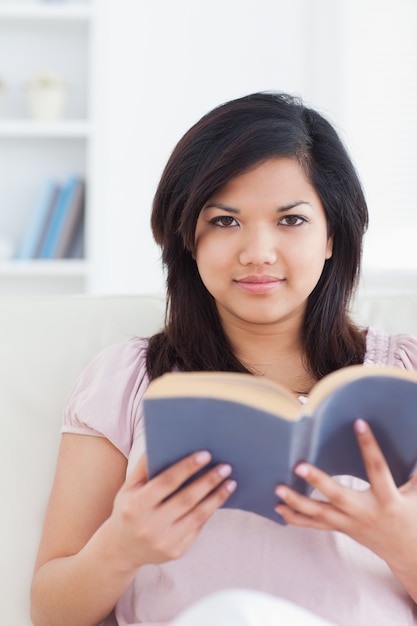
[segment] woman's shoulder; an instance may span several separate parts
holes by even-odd
[[[146,360],[146,355],[149,342],[149,338],[140,337],[136,336],[132,336],[108,346],[99,352],[91,361],[87,368],[92,366],[93,370],[96,367],[105,365],[112,366],[125,362],[130,364],[134,362],[139,363],[144,360]]]
[[[369,327],[367,331],[366,344],[366,349],[364,365],[372,365],[393,366],[408,370],[417,370],[417,337],[412,336],[404,333],[391,335],[379,330]]]
[[[109,346],[100,352],[83,370],[76,381],[68,397],[64,411],[63,432],[107,437],[127,457],[130,451],[135,430],[142,422],[142,399],[149,383],[146,367],[146,359],[148,343],[148,338],[133,337]]]
[[[142,377],[146,377],[146,360],[149,338],[131,337],[122,341],[112,344],[101,351],[88,363],[80,374],[77,381],[77,385],[87,387],[93,386],[92,391],[96,385],[110,385],[113,391],[119,386],[125,387],[128,382],[132,380],[132,376],[136,380],[138,376]]]

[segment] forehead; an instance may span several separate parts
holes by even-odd
[[[248,170],[230,180],[213,193],[209,200],[211,202],[218,199],[223,201],[229,197],[248,201],[252,198],[256,200],[262,198],[266,201],[270,200],[272,202],[285,198],[292,200],[303,195],[320,202],[320,199],[315,189],[309,180],[302,166],[295,159],[281,157],[272,158],[257,164]]]

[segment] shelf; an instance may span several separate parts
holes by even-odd
[[[84,138],[90,137],[91,131],[91,126],[88,121],[78,120],[66,120],[55,122],[45,122],[22,119],[23,120],[15,119],[0,119],[0,137],[21,138]]]
[[[84,293],[89,285],[91,264],[89,259],[17,259],[10,253],[8,241],[16,245],[22,239],[41,192],[42,185],[51,178],[63,186],[71,174],[83,176],[90,189],[92,152],[91,147],[96,125],[90,114],[90,93],[93,76],[92,58],[96,13],[95,0],[0,0],[0,56],[8,60],[1,77],[6,85],[0,115],[0,155],[2,172],[0,202],[0,240],[4,240],[0,256],[0,296],[7,295],[57,293]],[[30,77],[42,72],[55,74],[62,77],[71,89],[64,115],[44,119],[31,114],[24,87]],[[85,205],[85,223],[89,220],[89,193]]]
[[[9,261],[0,261],[0,277],[24,278],[31,277],[41,278],[62,277],[83,277],[87,276],[88,270],[88,263],[84,260],[75,259],[47,260],[36,259],[28,261],[13,260]]]
[[[0,2],[0,19],[16,19],[45,20],[57,20],[66,21],[75,20],[86,21],[90,19],[92,15],[92,8],[89,4],[79,3],[55,2],[57,3],[28,2],[17,4],[14,2]]]

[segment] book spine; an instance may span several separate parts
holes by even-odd
[[[299,463],[303,461],[311,461],[311,442],[315,421],[309,416],[304,416],[297,421],[293,423],[293,433],[290,440],[289,467],[289,473],[287,483],[290,487],[303,494],[308,494],[311,490],[310,486],[301,478],[294,474],[294,467]]]
[[[84,217],[85,183],[83,179],[79,179],[73,191],[72,197],[62,229],[54,254],[54,258],[69,258],[74,240],[76,236],[83,228]]]
[[[61,192],[61,186],[57,184],[55,186],[54,193],[51,200],[39,239],[38,240],[37,245],[34,251],[34,258],[40,258],[41,253],[45,240],[46,234],[52,219],[59,196]]]
[[[50,179],[45,182],[43,186],[37,202],[31,214],[22,238],[15,255],[15,258],[22,260],[36,258],[39,244],[42,238],[43,233],[48,223],[50,215],[52,212],[58,196],[59,188],[55,181]]]
[[[79,179],[78,177],[71,177],[63,187],[57,200],[51,220],[46,233],[45,238],[39,258],[50,259],[54,258],[58,244],[65,222]]]

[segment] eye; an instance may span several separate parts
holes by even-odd
[[[308,221],[304,217],[297,215],[286,215],[280,219],[278,223],[288,227],[296,227],[300,226],[304,223]]]
[[[218,216],[210,220],[210,223],[221,228],[234,227],[239,225],[237,221],[234,217],[226,215],[221,215],[223,216]]]

